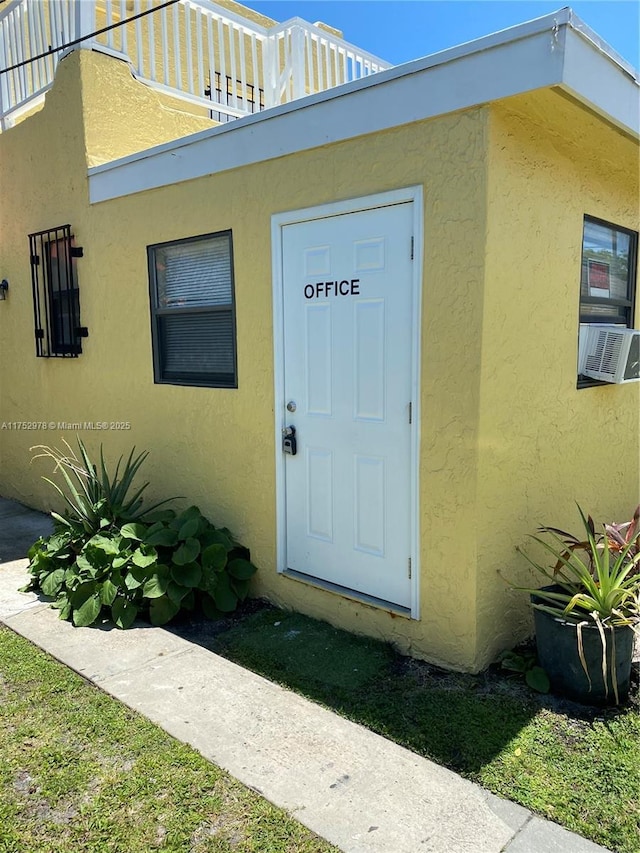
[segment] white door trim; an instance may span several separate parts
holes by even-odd
[[[281,441],[281,431],[283,427],[285,366],[284,361],[284,303],[282,230],[284,226],[302,222],[409,202],[413,202],[413,246],[412,307],[413,315],[412,338],[412,374],[411,385],[412,407],[411,456],[411,617],[419,620],[420,541],[419,484],[420,416],[420,350],[423,237],[423,193],[421,185],[388,192],[271,215],[273,302],[275,448],[276,498],[276,566],[279,573],[286,571],[286,536],[285,467]]]

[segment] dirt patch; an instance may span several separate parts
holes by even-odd
[[[221,817],[202,823],[194,832],[191,839],[190,853],[202,853],[209,848],[209,842],[212,838],[216,838],[218,844],[232,850],[238,848],[245,838],[242,819],[230,820]]]
[[[16,775],[13,781],[13,789],[23,802],[25,816],[32,818],[39,822],[47,822],[62,826],[69,824],[78,815],[78,809],[71,803],[54,808],[43,798],[39,796],[40,790],[36,782],[28,772],[21,770]]]
[[[36,784],[30,775],[27,771],[19,771],[16,776],[13,782],[13,787],[16,793],[22,796],[28,796],[32,794],[37,793],[38,789]]]

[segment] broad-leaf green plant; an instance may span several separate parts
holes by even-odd
[[[525,651],[520,652],[513,650],[502,652],[499,658],[502,669],[511,672],[516,673],[522,676],[529,687],[537,692],[545,694],[549,692],[550,688],[550,683],[547,674],[543,668],[539,666],[535,652]]]
[[[551,568],[518,548],[528,562],[553,588],[517,588],[534,596],[533,607],[557,617],[576,624],[579,657],[587,678],[591,682],[583,651],[582,630],[586,625],[595,625],[600,634],[603,652],[602,663],[606,689],[607,649],[607,634],[615,642],[613,631],[616,627],[627,626],[638,632],[640,621],[640,552],[634,549],[635,539],[632,535],[621,545],[613,546],[605,525],[601,534],[597,532],[592,518],[578,507],[585,534],[579,537],[553,527],[543,526],[530,538],[550,555],[553,564]],[[616,702],[619,700],[614,667],[612,674],[612,681]]]
[[[101,449],[99,470],[92,463],[84,446],[80,441],[80,458],[48,452],[39,455],[52,456],[61,467],[68,492],[45,477],[69,504],[64,515],[53,513],[55,533],[36,542],[29,552],[31,579],[26,589],[39,591],[52,599],[62,619],[71,619],[76,626],[87,626],[107,617],[119,628],[129,628],[139,616],[157,625],[166,624],[182,610],[199,610],[211,618],[230,612],[247,596],[250,579],[256,571],[247,549],[236,541],[227,528],[216,528],[194,505],[179,513],[172,508],[158,509],[165,501],[145,510],[140,496],[146,485],[128,496],[134,476],[147,454],[130,455],[119,477],[120,462],[113,477],[109,477]]]

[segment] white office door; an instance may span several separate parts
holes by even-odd
[[[284,319],[284,382],[283,423],[296,429],[297,454],[285,456],[286,568],[403,607],[411,607],[411,407],[413,332],[412,242],[413,204],[408,202],[283,226],[282,232]]]

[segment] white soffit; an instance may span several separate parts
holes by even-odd
[[[454,48],[380,72],[367,78],[191,135],[88,170],[91,204],[209,175],[430,118],[537,89],[558,86],[631,135],[639,136],[640,88],[637,73],[567,8],[556,13]]]

